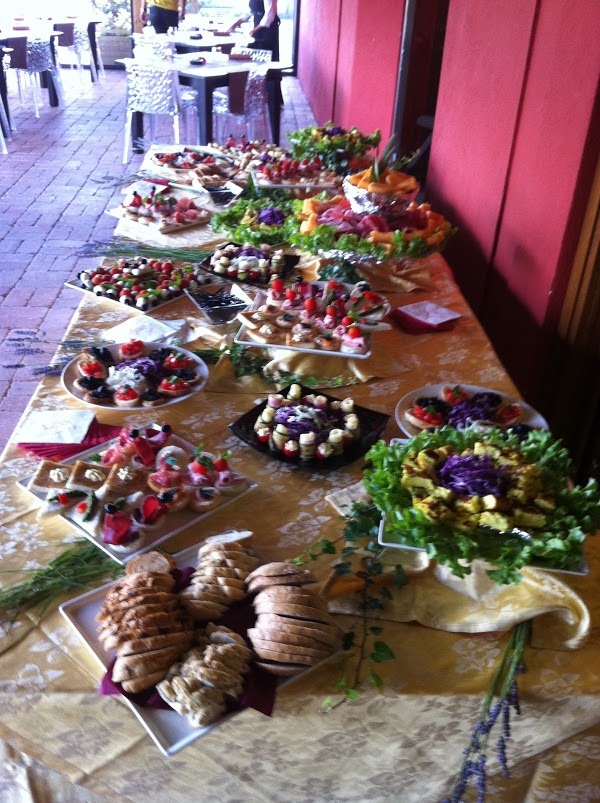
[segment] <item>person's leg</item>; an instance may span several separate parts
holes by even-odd
[[[155,6],[149,6],[149,21],[157,34],[162,34],[167,33],[169,28],[177,28],[179,21],[178,12],[165,9]]]

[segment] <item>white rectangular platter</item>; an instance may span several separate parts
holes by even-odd
[[[152,531],[139,549],[133,552],[125,554],[115,550],[108,544],[103,543],[101,535],[97,535],[87,529],[84,524],[73,519],[72,511],[67,511],[59,516],[76,529],[78,533],[94,543],[120,565],[125,565],[133,558],[150,550],[189,527],[198,523],[215,512],[231,504],[256,488],[258,484],[251,480],[248,488],[232,497],[221,497],[225,501],[205,513],[199,514],[194,511],[186,509],[170,514],[165,524]],[[105,443],[82,452],[62,462],[67,466],[94,454],[114,443],[114,439]],[[17,483],[41,502],[46,498],[46,493],[33,490],[27,487],[31,478],[27,477]],[[173,445],[181,447],[192,456],[194,447],[189,443],[173,434],[171,441]]]
[[[173,755],[234,715],[234,712],[205,728],[193,728],[187,721],[185,717],[170,709],[142,708],[122,695],[123,699],[163,754],[167,756]],[[65,603],[59,607],[60,612],[79,635],[87,647],[95,657],[104,673],[114,657],[114,653],[105,651],[98,638],[96,617],[100,611],[108,589],[117,581],[113,581]],[[196,565],[198,545],[194,545],[174,555],[178,568]]]

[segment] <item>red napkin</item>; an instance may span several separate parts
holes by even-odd
[[[254,664],[245,679],[242,695],[230,711],[238,711],[251,707],[267,716],[272,716],[276,696],[277,679]],[[114,683],[111,679],[114,659],[110,664],[101,682],[99,694],[103,696],[120,694],[140,707],[170,710],[169,705],[161,698],[154,687],[143,692],[135,694],[124,692],[119,683]],[[226,613],[218,622],[244,637],[250,646],[246,634],[248,629],[253,627],[256,621],[256,616],[251,601],[247,598],[230,607]],[[183,570],[174,569],[176,584],[175,590],[179,591],[189,585],[194,569],[186,566]]]
[[[83,441],[79,443],[71,444],[18,443],[17,447],[40,458],[57,462],[68,459],[81,452],[104,443],[118,435],[122,427],[100,423],[94,418]]]

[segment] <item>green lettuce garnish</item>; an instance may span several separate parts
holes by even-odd
[[[487,560],[495,567],[487,573],[496,582],[505,584],[520,582],[519,569],[532,562],[555,569],[578,569],[582,559],[582,544],[587,534],[593,534],[600,526],[600,496],[597,482],[592,478],[583,486],[573,486],[569,481],[574,470],[567,450],[550,432],[534,430],[522,441],[510,432],[494,429],[484,434],[470,430],[458,431],[449,427],[421,433],[406,443],[389,445],[382,441],[374,445],[366,457],[373,467],[365,471],[364,484],[374,503],[385,516],[386,539],[426,550],[429,557],[450,568],[460,578],[470,573],[470,566],[460,564],[479,558]],[[459,452],[472,447],[477,441],[514,449],[522,454],[528,463],[536,463],[540,469],[543,491],[554,496],[556,507],[547,513],[544,530],[530,529],[526,538],[479,528],[456,528],[429,519],[420,511],[412,507],[411,493],[400,483],[403,461],[413,452],[450,445]]]

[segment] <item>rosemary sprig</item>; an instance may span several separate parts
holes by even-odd
[[[212,250],[162,247],[137,244],[122,238],[115,238],[110,243],[95,241],[87,243],[76,252],[76,256],[83,258],[93,257],[122,258],[134,258],[139,257],[151,259],[183,261],[189,263],[200,263],[207,259],[212,254]]]
[[[124,570],[94,544],[84,541],[79,541],[54,558],[48,565],[39,569],[23,571],[31,576],[22,582],[0,590],[0,610],[3,622],[12,624],[18,616],[40,606],[35,618],[19,636],[0,651],[0,656],[24,639],[31,630],[37,626],[50,606],[61,596],[72,591],[90,588],[89,583],[106,576],[114,578]]]
[[[296,383],[309,387],[339,387],[355,384],[359,381],[353,377],[346,379],[342,376],[332,377],[303,377],[298,374],[284,371],[278,371],[272,374],[265,374],[263,370],[271,359],[254,354],[251,348],[234,343],[221,349],[212,347],[194,350],[195,354],[210,364],[215,364],[224,355],[229,357],[236,377],[259,375],[266,384],[274,386],[283,386]]]

